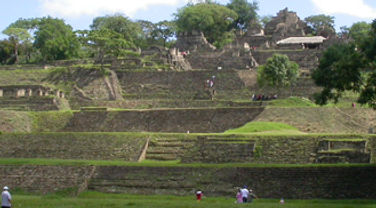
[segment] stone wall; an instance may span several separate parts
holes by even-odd
[[[243,167],[221,168],[215,168],[171,167],[98,167],[89,184],[88,189],[97,191],[115,193],[156,194],[193,195],[194,191],[198,189],[202,189],[206,196],[225,196],[234,197],[236,192],[235,187],[243,186],[245,184],[252,188],[257,196],[261,198],[290,198],[294,199],[325,198],[339,199],[346,198],[367,198],[371,199],[376,197],[376,187],[373,185],[376,181],[375,175],[376,171],[376,167],[314,167],[288,168],[284,167],[278,168],[249,168]]]
[[[109,132],[141,132],[145,131],[152,132],[222,132],[228,129],[241,126],[248,122],[252,121],[255,117],[263,111],[263,108],[219,108],[215,109],[171,109],[149,110],[110,111],[106,112],[92,111],[94,112],[87,111],[75,112],[73,117],[67,126],[60,131],[77,132],[96,132],[100,131]]]
[[[305,164],[320,163],[321,143],[330,140],[334,143],[346,144],[346,147],[337,148],[332,153],[331,158],[343,157],[343,161],[336,161],[339,163],[343,162],[350,163],[370,163],[369,159],[375,148],[371,145],[364,146],[360,148],[358,145],[360,140],[353,141],[354,138],[360,139],[364,145],[367,141],[373,144],[376,138],[372,137],[368,138],[357,137],[353,135],[329,135],[315,136],[309,135],[271,136],[251,136],[228,135],[224,136],[199,136],[192,146],[186,149],[181,158],[182,162],[187,163],[196,163],[194,162],[211,163],[236,162],[247,163],[276,164]],[[365,158],[368,157],[368,160],[354,160],[351,155],[342,154],[340,150],[346,150],[361,155]]]
[[[318,162],[322,152],[321,143],[329,140],[333,143],[346,144],[346,147],[333,147],[332,158],[340,156],[344,158],[343,162],[351,163],[357,160],[347,160],[340,150],[344,150],[362,154],[369,157],[367,161],[356,161],[360,163],[375,163],[374,157],[376,149],[374,144],[376,137],[348,135],[299,135],[281,136],[223,135],[167,134],[145,134],[123,133],[67,133],[9,134],[0,134],[0,142],[7,147],[0,151],[0,158],[49,158],[95,160],[112,160],[137,161],[147,140],[150,139],[150,147],[154,143],[158,143],[157,148],[149,147],[151,151],[147,151],[146,159],[155,153],[159,155],[173,153],[184,163],[226,163],[230,162],[264,164],[310,164]],[[367,145],[358,148],[359,141]]]
[[[0,109],[14,110],[23,111],[46,111],[59,110],[60,108],[59,103],[58,103],[56,98],[48,96],[49,97],[22,97],[18,98],[0,97]]]
[[[30,134],[17,134],[0,134],[0,141],[6,148],[2,148],[0,151],[0,158],[47,158],[70,159],[101,160],[114,160],[137,161],[144,145],[147,139],[147,135],[132,135],[122,134],[100,133],[52,133]]]
[[[121,86],[124,91],[124,97],[127,99],[154,99],[199,100],[210,100],[209,96],[205,96],[205,81],[215,75],[215,99],[223,100],[250,99],[252,95],[261,93],[269,95],[277,93],[280,98],[292,96],[299,96],[310,97],[313,92],[317,92],[320,88],[314,85],[313,80],[306,78],[298,80],[297,85],[292,88],[279,89],[267,87],[261,88],[257,85],[257,72],[254,70],[238,70],[220,71],[217,70],[213,71],[198,71],[176,72],[117,72]],[[265,54],[270,56],[273,54]],[[264,56],[264,53],[260,55]]]
[[[19,189],[35,193],[47,193],[69,189],[74,191],[90,190],[113,193],[146,194],[193,195],[195,190],[201,189],[206,196],[225,196],[234,197],[236,191],[235,187],[246,185],[253,189],[259,198],[283,198],[294,199],[327,198],[333,199],[356,198],[371,199],[376,197],[375,179],[376,167],[291,167],[269,168],[231,167],[225,168],[203,167],[198,168],[190,167],[132,167],[110,166],[38,166],[26,165],[22,166],[2,165],[0,169],[0,185],[9,186],[11,190]]]
[[[28,192],[37,193],[42,193],[44,194],[67,189],[74,191],[80,190],[81,186],[85,186],[85,181],[92,171],[93,167],[85,166],[87,167],[71,166],[44,166],[22,165],[0,165],[0,184],[3,186],[8,186],[11,191],[16,189],[20,189]]]
[[[253,52],[253,55],[258,63],[259,65],[265,64],[267,59],[271,57],[276,53],[281,54],[287,55],[289,57],[290,61],[294,61],[298,63],[300,68],[303,69],[307,69],[311,71],[311,72],[317,67],[319,63],[319,59],[321,56],[322,52],[321,50],[313,49],[306,49],[302,50],[257,50]]]

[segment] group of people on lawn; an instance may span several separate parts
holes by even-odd
[[[258,197],[254,194],[252,189],[247,189],[249,188],[245,185],[244,184],[243,188],[239,188],[236,195],[236,203],[251,203],[254,201],[252,200]],[[197,190],[196,192],[196,196],[197,202],[199,202],[201,201],[203,197],[203,193],[201,190]]]

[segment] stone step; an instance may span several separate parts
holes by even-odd
[[[178,154],[182,152],[182,150],[178,148],[172,148],[156,147],[151,147],[153,148],[148,148],[147,153],[148,154]]]
[[[162,161],[175,160],[179,159],[178,155],[172,154],[146,154],[146,159],[151,160],[157,160]]]
[[[184,147],[185,145],[183,143],[179,142],[151,142],[150,145],[152,147]]]
[[[173,138],[169,138],[167,139],[156,139],[153,141],[160,142],[178,142],[187,143],[191,143],[196,141],[196,139],[183,139]]]

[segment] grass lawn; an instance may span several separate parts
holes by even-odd
[[[107,207],[116,208],[130,207],[145,208],[220,208],[243,207],[274,208],[284,207],[293,208],[303,207],[306,208],[367,208],[376,207],[376,200],[293,200],[285,199],[285,204],[281,205],[278,199],[256,199],[253,203],[245,204],[235,204],[235,198],[223,197],[205,197],[201,202],[197,202],[194,195],[184,197],[160,195],[138,195],[116,194],[108,194],[93,192],[86,192],[76,197],[63,196],[65,194],[54,194],[42,196],[32,195],[23,195],[13,194],[13,208],[20,208],[97,208]]]

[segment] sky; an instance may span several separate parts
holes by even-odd
[[[83,29],[88,29],[94,18],[100,16],[116,14],[122,14],[134,20],[148,20],[152,22],[158,22],[164,20],[171,20],[174,18],[173,14],[180,8],[187,4],[188,0],[0,0],[0,31],[2,32],[8,25],[20,18],[31,18],[49,16],[64,19],[66,23],[72,26],[74,30]],[[354,23],[362,21],[370,22],[376,18],[376,0],[258,0],[259,6],[258,14],[261,16],[270,15],[275,16],[278,11],[287,7],[291,11],[295,11],[302,20],[308,16],[322,14],[330,15],[335,17],[335,26],[338,31],[341,26],[350,26]],[[215,0],[221,4],[226,4],[231,0]],[[7,37],[0,33],[0,40]],[[247,1],[252,2],[252,0]]]

